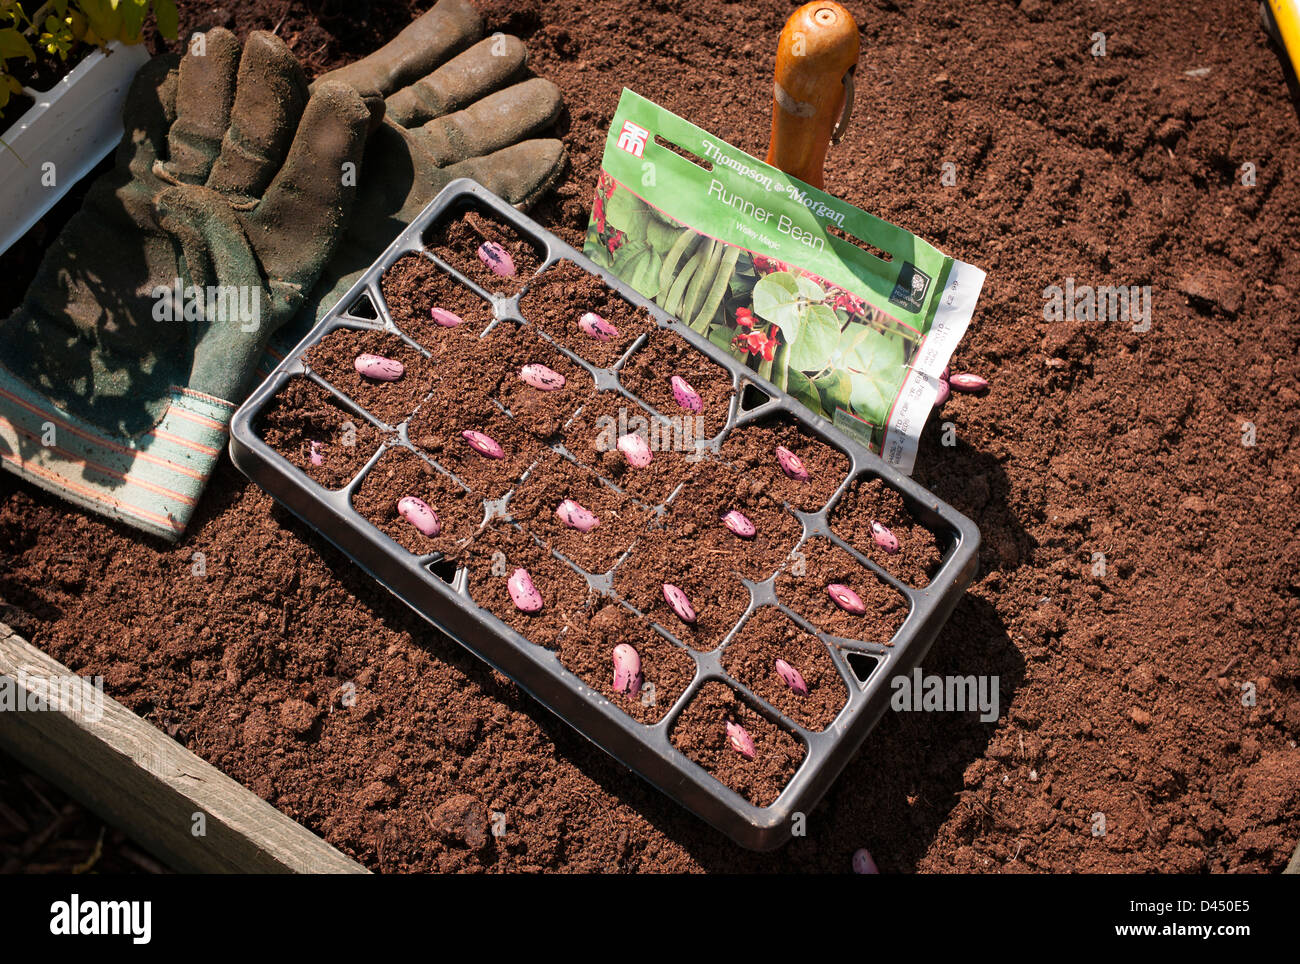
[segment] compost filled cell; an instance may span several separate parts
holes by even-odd
[[[813,538],[799,548],[797,555],[777,576],[775,586],[778,602],[800,615],[824,633],[848,639],[887,644],[903,624],[908,614],[908,600],[852,556],[826,539]],[[858,596],[866,610],[860,614],[849,612],[836,603],[828,589],[832,585],[845,585]]]
[[[580,463],[590,466],[630,494],[653,506],[665,501],[694,470],[695,439],[690,420],[671,420],[658,417],[627,396],[612,390],[598,393],[584,405],[564,433],[564,445]],[[619,441],[628,436],[636,436],[649,458],[649,464],[635,465]]]
[[[648,627],[632,613],[616,603],[607,603],[597,609],[581,632],[567,633],[560,639],[558,653],[562,664],[622,711],[641,723],[654,723],[662,719],[694,678],[696,667],[694,660],[676,645]],[[614,689],[613,649],[619,645],[632,646],[640,665],[642,680],[636,694]]]
[[[619,371],[620,384],[662,414],[673,416],[697,416],[698,436],[706,439],[715,437],[725,426],[733,393],[731,373],[702,354],[690,343],[672,333],[657,333],[645,346],[630,355]],[[673,377],[682,379],[675,387]]]
[[[832,722],[847,703],[848,691],[829,654],[826,644],[815,636],[806,632],[786,615],[774,607],[761,607],[752,614],[723,651],[722,664],[727,673],[802,726],[815,731],[821,731]],[[776,665],[778,658],[799,675],[793,678],[795,686],[780,675]],[[797,691],[800,681],[807,693]]]
[[[920,588],[926,587],[942,562],[941,537],[920,523],[909,513],[901,496],[878,478],[858,480],[851,484],[830,514],[830,523],[832,531],[902,582]],[[873,534],[872,523],[879,521],[897,541],[897,552],[890,553]],[[890,545],[887,535],[883,540]]]
[[[452,214],[435,224],[425,235],[425,242],[430,251],[488,292],[516,293],[536,273],[544,258],[544,253],[528,238],[514,227],[481,210],[469,209]],[[493,258],[494,248],[483,248],[484,244],[500,246],[509,259]],[[509,270],[510,274],[502,274],[492,268],[495,263],[501,271]]]
[[[614,572],[613,591],[692,649],[703,651],[715,649],[739,620],[750,601],[750,593],[722,556],[693,541],[673,539],[661,532],[651,531],[646,534]],[[684,593],[695,615],[695,622],[684,621],[665,598],[664,584],[674,586]]]
[[[595,383],[592,375],[539,337],[529,328],[516,329],[514,325],[501,324],[487,339],[507,362],[507,370],[496,391],[496,397],[518,421],[539,438],[562,440],[565,425],[581,407],[596,396]],[[553,376],[563,378],[563,385],[552,387],[558,379]],[[508,348],[502,344],[510,341]]]
[[[730,570],[754,581],[761,581],[771,576],[783,564],[802,536],[802,527],[792,513],[770,494],[768,480],[748,475],[737,467],[709,458],[694,464],[686,484],[673,498],[661,523],[671,537],[694,542],[726,564]],[[738,512],[743,518],[731,517],[732,528],[728,528],[726,516]],[[743,535],[752,526],[753,536]]]
[[[259,437],[317,483],[331,489],[340,488],[355,477],[380,446],[382,435],[369,421],[347,409],[330,392],[304,377],[290,379],[259,416],[256,429]]]
[[[712,681],[704,684],[674,722],[669,736],[674,745],[718,780],[759,807],[769,806],[776,799],[797,770],[805,755],[805,748],[794,736],[751,708],[731,688],[720,682]],[[741,727],[753,744],[753,758],[748,758],[735,748],[727,729],[728,722]]]
[[[394,324],[408,336],[421,345],[435,357],[462,338],[476,337],[494,320],[492,305],[423,255],[414,253],[399,257],[382,275],[382,292]],[[461,319],[461,325],[449,327],[435,323],[431,313],[433,308],[440,308]]]
[[[748,476],[766,481],[772,495],[803,511],[815,511],[821,509],[846,477],[851,465],[844,454],[795,425],[785,421],[775,421],[743,426],[732,431],[720,447],[721,458],[742,468]],[[777,453],[777,447],[784,447],[801,461],[807,474],[806,481],[791,477],[781,466]]]
[[[482,524],[485,513],[482,498],[467,490],[423,459],[403,447],[395,447],[384,453],[368,472],[353,495],[352,503],[356,511],[410,552],[419,555],[437,552],[452,559],[461,554]],[[439,532],[428,535],[399,512],[399,502],[408,496],[422,500],[437,518]]]
[[[339,329],[327,335],[304,355],[307,366],[372,415],[391,426],[396,426],[410,417],[428,393],[433,377],[429,360],[417,350],[397,336],[387,331]],[[375,377],[359,372],[358,357],[366,355],[398,363],[403,369],[399,376],[391,378],[393,367],[379,362],[374,369],[385,377]]]
[[[408,425],[408,436],[411,442],[472,489],[488,499],[499,499],[518,481],[524,472],[544,451],[542,444],[522,425],[494,406],[488,399],[475,396],[468,410],[450,412],[433,404],[425,406]],[[481,434],[500,448],[500,458],[482,451],[465,436],[466,431]]]
[[[518,303],[522,316],[560,344],[597,367],[611,367],[627,351],[638,337],[654,329],[654,320],[646,309],[634,306],[610,288],[598,277],[589,273],[572,261],[563,261],[550,267],[530,284]],[[616,330],[605,341],[590,334],[590,321],[584,330],[583,317],[593,312]]]
[[[503,321],[482,337],[457,340],[434,360],[436,374],[427,406],[436,413],[432,418],[454,424],[469,423],[504,405],[522,429],[542,440],[560,440],[562,427],[572,418],[581,404],[595,392],[592,375],[537,336],[531,328]],[[536,385],[524,380],[530,375]]]
[[[550,452],[545,454],[511,495],[506,509],[515,522],[578,565],[595,574],[607,572],[645,530],[652,514],[649,508],[604,483],[590,470]],[[566,523],[556,511],[566,501],[574,502],[593,516],[598,524],[587,532],[575,526],[571,512],[562,514],[571,521]],[[578,518],[576,523],[583,525],[585,520]]]
[[[590,621],[592,609],[602,597],[590,590],[586,579],[535,542],[528,535],[508,526],[498,526],[487,530],[471,545],[466,561],[468,590],[475,603],[499,618],[530,642],[549,649],[556,648],[562,635],[580,632]],[[512,600],[508,584],[520,568],[525,569],[543,603],[537,612],[524,612]]]

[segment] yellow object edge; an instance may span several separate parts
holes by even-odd
[[[1289,60],[1298,78],[1300,78],[1300,2],[1296,0],[1266,0]]]

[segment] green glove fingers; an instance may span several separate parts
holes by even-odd
[[[307,101],[307,81],[300,67],[285,43],[267,31],[252,31],[247,39],[239,66],[237,88],[228,128],[224,135],[220,153],[206,182],[208,187],[232,196],[246,206],[262,193],[281,164],[292,140],[297,122]]]
[[[409,25],[381,49],[357,62],[330,72],[317,79],[315,86],[327,81],[336,80],[360,90],[376,90],[385,95],[390,94],[424,76],[452,56],[468,47],[482,37],[483,25],[481,16],[468,0],[440,0],[432,9]]]
[[[166,54],[151,59],[142,66],[133,80],[124,103],[123,116],[126,135],[119,144],[115,161],[118,173],[125,179],[134,178],[141,187],[154,181],[153,164],[167,155],[169,132],[176,119],[179,56]]]
[[[517,37],[498,35],[483,40],[426,76],[388,97],[386,116],[397,125],[410,128],[465,107],[487,94],[505,85],[522,71],[527,61],[527,48]]]
[[[517,207],[526,208],[532,205],[538,197],[552,186],[563,171],[566,155],[562,142],[554,139],[534,139],[510,146],[484,157],[473,157],[443,170],[449,178],[470,177]]]
[[[237,74],[241,50],[239,41],[229,30],[217,27],[206,32],[202,54],[196,54],[193,48],[183,57],[180,65],[177,95],[177,117],[169,135],[169,158],[164,165],[164,176],[180,183],[204,183],[220,152],[223,139],[228,127],[235,97]]]
[[[534,78],[479,99],[463,110],[431,121],[412,132],[414,138],[437,167],[446,167],[469,158],[483,156],[517,143],[550,126],[558,116],[563,106],[562,95],[554,83],[541,78]]]
[[[295,307],[300,304],[333,252],[356,197],[355,174],[360,165],[367,134],[373,120],[372,106],[353,88],[343,83],[328,82],[314,86],[286,159],[261,200],[246,219],[250,234],[256,237],[259,259],[273,286],[273,296],[296,297]]]

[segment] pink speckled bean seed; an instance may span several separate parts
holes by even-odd
[[[942,407],[949,399],[951,395],[951,389],[948,380],[940,380],[938,390],[935,398],[934,407]]]
[[[619,334],[618,328],[594,312],[587,312],[580,317],[578,323],[579,328],[587,335],[600,341],[607,342]]]
[[[616,692],[635,697],[640,691],[644,681],[640,656],[635,648],[627,644],[620,644],[614,647],[612,654],[614,670],[613,687]]]
[[[827,592],[835,603],[843,610],[855,615],[863,615],[866,611],[865,604],[854,590],[844,584],[829,584],[827,588]]]
[[[407,496],[400,499],[397,504],[398,513],[408,522],[426,536],[433,537],[438,535],[441,530],[440,520],[435,512],[421,499],[411,496]]]
[[[877,866],[870,852],[865,848],[860,848],[853,854],[851,863],[854,874],[871,875],[879,873]]]
[[[496,275],[500,277],[513,277],[516,273],[516,268],[512,257],[508,251],[498,243],[490,241],[485,241],[478,246],[477,255],[482,262]]]
[[[694,624],[697,619],[696,613],[687,596],[681,589],[671,584],[664,583],[662,591],[665,599],[676,615],[684,622],[688,624]]]
[[[483,433],[473,430],[465,430],[460,434],[474,450],[487,457],[495,459],[500,459],[504,457],[504,450],[495,440]]]
[[[523,568],[516,568],[508,579],[507,586],[510,597],[514,605],[520,610],[527,613],[533,613],[543,609],[543,600],[527,570]]]
[[[443,327],[455,327],[463,324],[463,319],[459,316],[448,310],[438,307],[432,307],[430,311],[431,316],[435,323]]]
[[[777,446],[776,451],[777,459],[784,473],[789,477],[797,481],[805,481],[809,480],[809,474],[801,459],[784,446]]]
[[[647,466],[651,463],[653,456],[645,440],[640,434],[628,434],[618,438],[617,447],[632,467],[642,468]]]
[[[599,519],[590,511],[577,502],[571,499],[564,499],[557,508],[555,514],[565,525],[585,533],[591,531],[599,525]]]
[[[754,741],[742,726],[729,720],[724,723],[728,741],[731,747],[747,759],[754,759],[756,753]]]
[[[312,465],[318,467],[324,465],[323,443],[316,441],[309,442],[309,459]]]
[[[380,381],[394,381],[400,379],[405,371],[405,367],[401,362],[378,355],[368,353],[364,353],[357,356],[354,362],[354,367],[357,372],[365,377]]]
[[[775,670],[784,683],[796,694],[800,696],[808,696],[808,689],[805,681],[800,673],[785,660],[778,658],[775,662]]]
[[[870,526],[872,538],[875,544],[891,555],[897,553],[900,547],[899,541],[892,531],[881,523],[873,520]]]
[[[525,364],[520,370],[519,378],[532,387],[545,391],[552,391],[562,388],[566,383],[565,377],[546,366],[539,363]]]
[[[724,526],[738,537],[746,539],[753,538],[757,532],[753,523],[744,514],[737,510],[731,510],[724,515],[722,519]]]
[[[952,390],[965,393],[975,393],[985,390],[990,386],[988,380],[981,376],[971,373],[957,373],[950,376],[948,380]]]
[[[673,375],[669,381],[674,399],[683,409],[694,412],[701,412],[703,407],[702,397],[681,376]]]

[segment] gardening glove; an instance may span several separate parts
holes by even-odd
[[[485,38],[482,17],[467,0],[442,0],[377,52],[317,79],[314,87],[341,81],[368,95],[376,92],[386,97],[385,121],[369,139],[359,174],[357,213],[310,300],[302,323],[291,333],[300,338],[317,318],[327,312],[419,212],[453,179],[469,176],[516,206],[527,207],[556,181],[565,166],[565,150],[560,140],[533,137],[553,124],[563,107],[560,89],[543,78],[519,79],[526,69],[527,51],[520,39],[500,33]]]
[[[6,468],[75,503],[172,540],[180,537],[224,443],[228,423],[272,331],[294,316],[335,250],[357,191],[340,171],[360,161],[367,134],[376,126],[383,104],[363,98],[352,85],[326,81],[311,89],[286,44],[268,32],[253,32],[243,48],[231,32],[217,27],[183,58],[157,57],[138,72],[124,107],[125,130],[113,171],[101,177],[48,251],[19,310],[0,324],[0,456]]]

